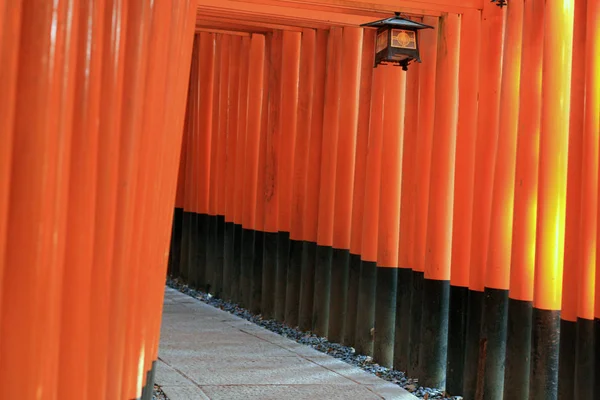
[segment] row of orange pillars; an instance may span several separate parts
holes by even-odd
[[[3,397],[24,400],[111,400],[152,399],[152,370],[157,357],[162,307],[193,40],[197,10],[195,0],[0,0],[0,385]]]
[[[424,386],[437,387],[468,399],[584,399],[600,397],[600,379],[593,367],[600,353],[593,348],[600,331],[600,295],[594,302],[598,217],[598,159],[600,119],[600,2],[594,0],[558,1],[511,0],[506,9],[487,2],[483,10],[422,19],[436,28],[420,32],[422,64],[411,64],[407,72],[392,66],[374,66],[374,32],[353,27],[275,31],[267,34],[197,32],[194,44],[170,258],[170,274],[222,298],[235,301],[254,312],[352,346],[381,365],[407,372]]]

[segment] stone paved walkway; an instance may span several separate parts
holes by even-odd
[[[313,399],[339,400],[344,399],[389,399],[412,400],[417,398],[403,389],[341,361],[276,334],[245,320],[210,306],[170,288],[166,288],[160,346],[156,375],[156,382],[171,400],[204,399],[222,400]]]

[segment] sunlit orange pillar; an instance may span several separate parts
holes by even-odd
[[[502,70],[501,65],[504,24],[506,9],[489,2],[484,2],[481,29],[481,55],[479,67],[479,106],[476,145],[472,226],[469,284],[468,314],[463,391],[465,398],[474,398],[478,382],[478,372],[484,369],[477,365],[485,360],[480,354],[480,339],[484,298],[485,274],[488,252],[494,172],[499,124],[499,115]]]
[[[282,51],[282,32],[277,30],[272,33],[270,44],[270,59],[268,63],[268,83],[269,87],[268,114],[266,141],[265,179],[263,191],[265,206],[264,230],[265,230],[263,258],[262,291],[262,298],[261,313],[266,318],[273,318],[275,311],[275,281],[277,270],[278,206],[278,199],[280,190],[278,180],[278,169],[280,160],[279,149],[280,123],[281,73]]]
[[[578,274],[577,344],[576,349],[574,399],[584,399],[594,397],[600,388],[600,384],[597,380],[600,374],[593,370],[600,368],[596,363],[598,358],[596,346],[600,346],[595,340],[595,330],[600,331],[594,321],[596,315],[600,315],[600,310],[595,314],[595,304],[600,305],[600,299],[594,299],[598,280],[597,271],[598,182],[600,119],[600,6],[598,2],[587,0],[587,7],[585,66],[585,118],[584,123],[582,180],[581,255]],[[583,10],[578,10],[585,2],[577,1],[575,11],[575,27],[584,15]],[[573,98],[571,106],[571,115],[577,104]]]
[[[257,231],[256,214],[257,203],[256,198],[261,131],[263,98],[263,87],[265,52],[265,36],[258,34],[253,34],[250,43],[247,82],[248,92],[247,109],[246,152],[244,172],[243,211],[243,217],[242,221],[244,241],[243,243],[247,243],[243,249],[244,258],[242,263],[241,280],[241,291],[243,303],[248,309],[252,303],[252,278],[254,266],[254,260],[256,248],[254,241],[258,241],[262,250],[262,232]]]
[[[410,334],[411,352],[409,357],[408,374],[412,376],[418,376],[418,367],[419,349],[421,338],[421,305],[422,307],[426,239],[431,159],[431,152],[434,124],[435,94],[437,51],[437,37],[438,17],[423,17],[423,23],[434,27],[434,29],[425,29],[419,32],[421,58],[426,61],[420,65],[419,80],[419,111],[417,143],[415,152],[417,161],[414,167],[416,169],[415,184],[416,193],[413,212],[415,220],[413,231],[413,251],[414,263],[411,267],[413,271],[413,283],[411,291],[411,303]]]
[[[88,374],[94,381],[94,385],[88,385],[88,399],[105,399],[108,385],[108,371],[107,366],[109,354],[108,329],[110,318],[110,302],[106,300],[110,297],[114,247],[114,232],[116,224],[116,213],[119,166],[113,157],[120,152],[121,117],[125,51],[124,44],[126,30],[115,29],[119,26],[126,26],[124,5],[117,2],[108,2],[103,37],[104,42],[110,44],[103,47],[102,85],[100,102],[97,171],[104,171],[97,177],[97,190],[94,241],[94,248],[90,297],[90,313],[96,317],[90,319],[90,343],[95,343],[90,348]],[[105,64],[110,59],[110,67]]]
[[[516,159],[519,107],[520,72],[523,22],[523,0],[514,0],[506,10],[506,17],[502,62],[502,78],[500,90],[500,115],[493,181],[488,253],[484,276],[484,296],[482,336],[486,342],[483,394],[487,398],[501,400],[503,396],[508,312],[508,296],[510,277],[510,267]]]
[[[290,238],[293,191],[293,180],[298,112],[298,106],[301,36],[301,32],[284,31],[282,39],[281,89],[281,107],[279,153],[283,160],[278,166],[277,178],[280,189],[280,195],[278,199],[278,233],[277,256],[277,267],[275,293],[275,318],[280,321],[285,321],[287,272],[290,259]]]
[[[542,80],[542,111],[540,145],[540,157],[537,220],[536,256],[534,282],[534,301],[531,361],[530,399],[552,399],[557,398],[559,340],[564,248],[568,142],[570,108],[571,66],[574,9],[573,4],[556,1],[548,1],[545,7],[545,26]]]
[[[373,76],[373,62],[375,46],[375,30],[365,29],[363,33],[360,75],[360,86],[358,110],[354,183],[352,199],[352,211],[350,249],[348,297],[346,311],[346,323],[345,321],[343,343],[350,346],[354,346],[357,311],[359,306],[358,299],[362,242],[366,172],[371,105]]]
[[[559,354],[558,388],[559,398],[573,398],[575,387],[575,369],[579,276],[584,248],[582,241],[584,237],[583,228],[584,224],[583,219],[591,220],[592,216],[584,216],[582,207],[585,201],[583,190],[586,183],[583,181],[584,133],[585,85],[586,17],[586,6],[587,0],[577,0],[575,4],[572,63],[571,88],[571,101],[567,179],[567,190],[565,224],[564,265],[562,286],[561,323],[560,333],[561,339]]]
[[[436,75],[445,78],[436,80],[436,100],[431,162],[431,172],[428,216],[424,282],[423,289],[427,295],[423,297],[421,339],[423,344],[420,348],[419,363],[421,369],[419,381],[423,386],[445,388],[446,375],[447,345],[451,264],[454,181],[458,112],[459,69],[460,17],[456,14],[446,14],[441,17],[439,26]]]
[[[381,180],[379,204],[379,218],[377,256],[377,266],[375,316],[375,333],[373,359],[381,365],[389,368],[392,366],[395,334],[397,275],[402,168],[406,83],[406,72],[396,67],[389,65],[378,67],[383,69],[385,83],[383,113],[383,131],[381,161]]]
[[[213,286],[209,292],[220,298],[225,295],[223,285],[227,264],[224,259],[222,268],[217,268],[217,247],[219,240],[218,236],[219,186],[219,179],[223,179],[220,169],[219,147],[224,145],[223,136],[227,126],[228,81],[230,49],[230,35],[217,35],[217,48],[216,69],[215,90],[213,98],[214,104],[213,117],[214,123],[211,130],[212,134],[211,146],[210,169],[209,218],[209,235],[207,243],[207,265],[209,269],[209,273],[213,278]],[[224,241],[228,232],[224,232]]]
[[[419,102],[419,88],[420,64],[413,63],[407,72],[406,81],[406,109],[405,113],[402,176],[402,192],[400,216],[398,260],[398,281],[396,309],[396,319],[393,369],[407,372],[410,356],[410,342],[411,296],[413,271],[411,267],[413,263],[413,245],[412,234],[415,222],[414,212],[416,192],[416,182],[415,178],[418,172],[414,165],[417,161],[416,150],[418,134]]]
[[[452,235],[452,254],[447,364],[446,391],[452,395],[462,393],[465,352],[470,260],[472,227],[473,199],[473,191],[478,110],[479,67],[481,26],[481,12],[473,10],[463,13],[461,22],[459,80],[459,108],[458,112],[454,191],[454,209]]]
[[[535,257],[536,218],[537,210],[537,193],[541,102],[544,5],[540,2],[526,0],[524,4],[520,89],[519,102],[520,106],[516,154],[514,205],[513,212],[509,302],[508,311],[506,361],[504,384],[504,399],[529,399],[530,353],[531,339],[533,287],[533,273]]]
[[[312,107],[306,188],[306,198],[304,204],[303,232],[305,240],[302,251],[302,269],[300,283],[300,301],[298,323],[299,328],[306,331],[312,329],[314,282],[317,244],[320,178],[322,154],[321,149],[323,141],[323,128],[326,62],[327,58],[328,31],[319,28],[316,33],[316,42],[314,84]]]
[[[331,284],[330,316],[328,338],[335,342],[341,342],[343,338],[346,319],[346,310],[348,291],[350,251],[350,246],[352,222],[352,205],[355,169],[356,139],[358,123],[361,59],[363,36],[363,28],[345,27],[343,31],[341,54],[342,63],[339,114],[339,125],[335,183],[334,208],[334,221]]]
[[[325,93],[321,171],[318,222],[318,227],[313,310],[313,331],[322,336],[327,336],[329,320],[332,252],[335,193],[336,159],[338,142],[340,93],[342,69],[342,56],[341,52],[342,44],[342,28],[335,27],[330,30],[327,51],[327,75]]]
[[[314,77],[316,62],[315,58],[316,50],[316,31],[312,29],[303,29],[302,34],[299,82],[297,129],[297,137],[295,149],[292,182],[292,186],[289,265],[286,280],[285,322],[291,326],[297,326],[300,301],[300,294],[303,244],[305,240],[303,225],[305,214],[305,203],[307,195],[306,187],[307,183],[308,164],[313,108],[313,99],[315,86]]]

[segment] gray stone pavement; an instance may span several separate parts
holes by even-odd
[[[356,399],[364,400],[387,399],[414,400],[416,397],[399,387],[344,362],[276,334],[245,320],[213,307],[170,288],[166,288],[159,354],[156,373],[156,382],[171,400],[196,399],[230,400],[273,399],[325,399],[329,400]]]

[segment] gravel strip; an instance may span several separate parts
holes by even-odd
[[[153,388],[153,400],[170,400],[162,390],[161,387],[155,384]]]
[[[308,345],[317,350],[360,368],[383,379],[397,384],[417,397],[427,400],[439,399],[454,400],[462,400],[462,396],[449,396],[445,392],[435,389],[418,386],[418,380],[406,376],[403,372],[383,367],[373,362],[371,357],[356,353],[354,348],[331,342],[310,332],[304,332],[286,325],[275,320],[264,320],[261,315],[254,315],[247,310],[235,304],[216,298],[211,295],[191,288],[177,279],[172,279],[168,277],[167,282],[168,286],[214,307],[228,312],[302,344]]]

